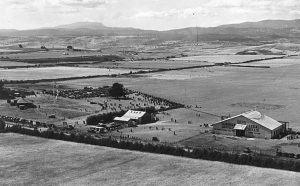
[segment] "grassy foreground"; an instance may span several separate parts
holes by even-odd
[[[2,133],[0,136],[0,185],[300,185],[300,173],[240,165],[234,165],[225,163],[176,157],[165,155],[152,154],[81,144],[63,141],[53,140],[22,135],[11,133]]]

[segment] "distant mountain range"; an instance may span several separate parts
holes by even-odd
[[[227,28],[265,28],[276,29],[293,28],[300,28],[300,19],[295,19],[297,20],[265,20],[257,22],[246,22],[238,24],[232,24],[222,25],[218,27]]]
[[[103,29],[107,28],[106,26],[99,22],[77,22],[75,23],[68,24],[64,25],[60,25],[53,28],[69,29]]]
[[[246,22],[238,24],[230,24],[213,27],[192,27],[165,31],[145,30],[133,28],[108,27],[98,22],[80,22],[48,28],[44,28],[29,30],[0,29],[0,36],[50,36],[54,37],[67,36],[118,36],[134,35],[155,37],[159,39],[168,40],[174,39],[179,40],[195,40],[197,37],[199,41],[211,41],[215,40],[224,41],[248,41],[281,39],[300,40],[300,19],[295,20],[267,20],[256,22]]]

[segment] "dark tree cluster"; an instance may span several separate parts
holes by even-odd
[[[0,81],[0,99],[12,99],[13,97],[11,94],[11,93],[10,89],[4,87],[4,82],[2,81]]]
[[[123,97],[125,96],[125,92],[123,84],[118,83],[114,83],[109,91],[110,96],[118,98]]]
[[[97,125],[99,123],[109,123],[114,121],[112,120],[116,117],[119,117],[125,114],[125,111],[121,111],[117,112],[113,112],[107,113],[96,115],[89,116],[86,121],[87,125]]]
[[[0,120],[0,131],[4,130],[5,128],[5,123],[1,118]]]

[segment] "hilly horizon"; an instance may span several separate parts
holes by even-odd
[[[232,41],[249,41],[259,39],[267,40],[284,38],[299,39],[300,27],[300,19],[296,19],[294,20],[264,20],[256,22],[246,22],[234,24],[229,24],[212,27],[188,27],[163,31],[151,30],[145,30],[136,28],[124,27],[109,27],[100,22],[77,22],[69,24],[60,25],[53,27],[27,30],[5,29],[0,29],[0,36],[59,36],[110,36],[143,35],[148,36],[155,35],[157,38],[165,40],[171,39],[182,40],[193,40],[197,34],[200,40],[207,41],[213,40]]]
[[[84,28],[95,29],[102,29],[107,27],[102,23],[100,22],[75,22],[73,23],[61,25],[59,25],[51,28],[55,28],[72,29]]]
[[[222,24],[217,26],[211,27],[196,27],[199,28],[217,28],[219,27],[226,28],[230,27],[235,28],[292,28],[290,27],[296,28],[300,28],[300,19],[286,20],[281,19],[275,20],[269,19],[267,20],[263,20],[255,22],[244,22],[229,24]],[[79,22],[75,22],[67,24],[58,25],[50,27],[46,27],[30,29],[16,29],[12,28],[8,29],[0,29],[0,30],[7,31],[24,31],[33,30],[52,29],[82,29],[84,28],[89,29],[93,29],[114,28],[127,28],[143,30],[148,30],[146,29],[137,28],[131,27],[113,27],[107,26],[100,22],[90,21],[81,21]],[[163,32],[167,31],[183,29],[188,28],[197,28],[195,27],[184,27],[182,28],[171,29],[165,30],[160,30],[162,31],[150,29],[153,31]]]

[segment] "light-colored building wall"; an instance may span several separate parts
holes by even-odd
[[[272,138],[272,130],[268,129],[261,125],[256,123],[253,121],[246,118],[244,119],[247,120],[247,126],[245,132],[245,136],[248,137],[262,138],[266,138],[268,139]]]
[[[236,124],[243,124],[247,125],[246,129],[245,130],[245,136],[248,137],[263,138],[267,138],[269,139],[279,134],[281,130],[281,127],[279,127],[273,131],[243,116],[238,116],[238,117],[227,120],[213,125],[214,132],[217,134],[231,135],[235,136],[236,134],[236,130],[233,129]]]

